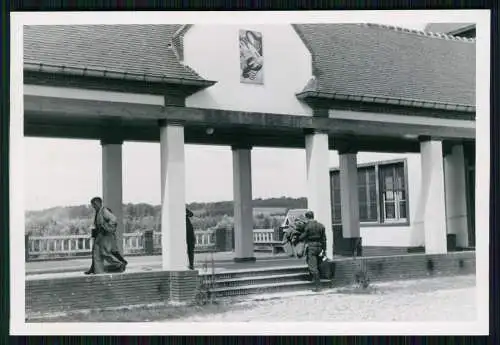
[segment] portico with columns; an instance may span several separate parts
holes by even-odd
[[[102,49],[116,49],[115,57],[99,66],[92,66],[99,60],[88,58],[88,66],[82,67],[72,60],[63,65],[56,64],[58,51],[44,51],[51,47],[25,48],[24,91],[25,136],[32,136],[102,140],[103,200],[119,218],[123,220],[123,181],[122,142],[127,141],[155,142],[160,144],[162,270],[173,272],[187,271],[185,225],[185,144],[225,145],[232,148],[233,170],[235,262],[254,262],[252,196],[252,147],[305,149],[308,207],[326,228],[328,257],[335,256],[335,233],[333,225],[329,154],[333,149],[339,152],[341,212],[342,223],[339,238],[351,252],[362,242],[358,192],[358,152],[421,153],[421,180],[413,231],[424,236],[426,254],[434,254],[447,252],[447,234],[456,235],[457,246],[468,247],[468,213],[466,163],[463,145],[474,145],[475,134],[474,80],[469,80],[474,71],[449,68],[445,63],[430,87],[428,79],[416,80],[406,89],[407,56],[395,57],[392,63],[377,58],[375,47],[369,57],[355,42],[367,33],[377,33],[376,38],[393,42],[396,52],[398,44],[432,52],[447,48],[451,41],[458,54],[456,63],[465,69],[474,48],[473,41],[446,40],[438,37],[408,34],[403,39],[399,31],[372,24],[336,24],[317,26],[308,24],[276,26],[254,25],[247,29],[262,32],[265,55],[265,77],[262,84],[240,83],[237,45],[233,40],[240,28],[209,25],[162,25],[157,28],[158,37],[150,34],[147,26],[124,27],[122,34],[146,35],[152,51],[165,59],[146,59],[151,66],[120,58],[124,42],[135,45],[126,50],[144,51],[140,42],[121,41],[104,26],[92,28],[102,34],[103,42],[97,42],[83,28],[71,27],[63,32],[52,26],[25,29],[25,43],[42,41],[52,36],[87,41],[94,59]],[[220,46],[219,53],[195,54],[200,41]],[[457,73],[464,73],[456,82],[463,93],[456,95],[447,88]],[[338,75],[343,60],[361,64]],[[367,69],[366,59],[376,61],[382,73]],[[122,244],[123,222],[119,222],[118,243]],[[277,45],[284,36],[288,40],[287,50]],[[342,54],[365,54],[358,61]],[[426,59],[414,63],[426,71]],[[389,72],[395,85],[386,85]],[[330,60],[333,48],[339,59]],[[343,35],[344,40],[336,41],[337,35]],[[460,53],[468,55],[462,62]]]

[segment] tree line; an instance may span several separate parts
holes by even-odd
[[[25,232],[33,236],[68,235],[79,235],[88,234],[93,223],[94,211],[89,205],[57,207],[39,211],[26,211]],[[224,201],[220,202],[208,202],[204,203],[194,202],[186,205],[194,214],[191,221],[195,229],[204,230],[233,226],[234,205],[232,201]],[[161,206],[142,203],[135,204],[129,203],[123,205],[124,231],[128,233],[149,230],[161,231]],[[307,208],[307,198],[294,198],[280,197],[282,198],[258,199],[253,200],[253,207],[266,208],[280,208],[284,209]],[[284,214],[274,214],[270,213],[254,214],[254,228],[277,228],[284,219]]]

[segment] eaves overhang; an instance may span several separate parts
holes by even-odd
[[[193,90],[193,93],[214,85],[217,81],[203,80],[199,80],[161,75],[131,73],[124,71],[106,69],[90,68],[83,66],[71,66],[42,63],[38,62],[24,61],[24,72],[36,72],[41,73],[71,76],[100,78],[105,79],[153,83],[186,86]]]
[[[405,99],[392,97],[368,95],[355,95],[339,93],[332,93],[316,91],[304,91],[296,94],[297,98],[305,102],[307,102],[315,99],[328,100],[349,101],[370,103],[394,105],[418,108],[423,108],[444,110],[453,111],[458,111],[474,113],[475,111],[475,106],[464,104],[457,104],[441,102],[419,100],[415,99]]]

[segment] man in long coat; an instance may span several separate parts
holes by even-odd
[[[193,217],[193,213],[188,209],[186,207],[186,233],[187,251],[189,263],[189,268],[190,270],[194,270],[194,252],[195,244],[196,240],[193,226],[190,220],[191,217]]]
[[[91,204],[96,212],[94,223],[95,229],[93,235],[95,235],[92,253],[92,266],[90,270],[85,273],[90,274],[90,273],[99,274],[106,272],[104,264],[105,260],[109,266],[109,271],[118,272],[123,272],[127,264],[126,260],[121,255],[118,250],[116,239],[117,219],[109,209],[109,208],[103,206],[102,200],[100,197],[96,197],[91,200]]]

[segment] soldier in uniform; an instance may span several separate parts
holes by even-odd
[[[324,225],[314,219],[314,214],[312,211],[308,211],[305,216],[308,220],[303,233],[299,236],[299,241],[306,241],[306,252],[307,262],[314,284],[314,291],[320,291],[320,278],[319,265],[321,262],[321,255],[326,249],[326,234]]]

